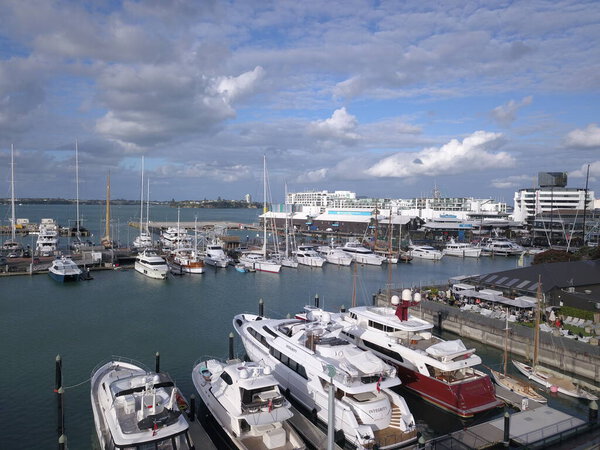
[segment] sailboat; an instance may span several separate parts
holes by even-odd
[[[266,155],[263,158],[263,182],[264,186],[263,217],[263,244],[261,252],[250,252],[242,254],[239,258],[239,261],[249,268],[259,271],[274,273],[279,273],[281,269],[282,265],[275,260],[267,258],[267,220],[266,213],[268,212],[267,203],[267,188],[266,165]]]
[[[78,153],[78,142],[76,139],[75,146],[75,156],[76,178],[76,223],[75,230],[71,229],[70,232],[70,236],[73,236],[73,230],[75,234],[74,239],[70,244],[70,249],[75,252],[80,252],[84,248],[91,245],[90,241],[84,242],[81,238],[82,234],[82,229],[80,223],[79,195],[79,176]],[[87,233],[87,230],[83,229],[83,233]]]
[[[553,392],[559,392],[572,397],[590,400],[598,400],[598,397],[592,394],[578,386],[569,379],[557,376],[538,364],[539,342],[540,316],[540,304],[542,296],[541,277],[539,278],[537,292],[537,301],[534,331],[534,347],[533,360],[531,365],[513,360],[513,363],[517,369],[531,380],[548,388]]]
[[[141,170],[141,189],[140,208],[139,235],[135,239],[133,243],[133,247],[139,251],[153,246],[152,238],[149,233],[147,223],[146,225],[146,229],[144,229],[143,220],[143,209],[144,203],[143,199],[144,183],[144,158],[142,155]],[[149,191],[149,184],[148,189]],[[149,198],[149,192],[148,195]]]
[[[109,249],[113,248],[114,244],[111,239],[110,232],[110,171],[107,176],[106,199],[105,222],[105,235],[101,240],[101,244],[105,249]]]
[[[512,391],[521,396],[540,403],[546,403],[547,399],[536,391],[532,385],[517,378],[507,373],[508,357],[509,328],[508,323],[508,319],[509,315],[507,310],[506,318],[504,347],[503,372],[496,371],[490,368],[491,375],[497,384],[506,389]]]
[[[14,176],[14,148],[11,144],[11,239],[3,243],[2,248],[3,250],[8,252],[9,257],[12,256],[19,256],[22,252],[22,246],[16,239],[16,229],[15,206],[15,199]]]

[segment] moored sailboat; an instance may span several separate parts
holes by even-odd
[[[547,399],[542,395],[536,391],[532,385],[517,378],[507,373],[508,359],[508,352],[509,332],[508,319],[509,315],[507,309],[506,319],[503,364],[503,373],[490,368],[490,371],[495,382],[499,385],[522,396],[540,403],[546,403]]]
[[[541,307],[540,303],[542,296],[542,282],[539,278],[537,290],[537,303],[535,313],[534,336],[533,361],[531,365],[513,360],[513,363],[517,369],[531,380],[548,388],[554,392],[559,392],[572,397],[590,400],[598,400],[598,397],[582,388],[566,377],[561,377],[556,375],[538,363],[539,351],[539,338]]]

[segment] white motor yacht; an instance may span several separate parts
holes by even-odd
[[[189,433],[189,424],[178,406],[182,398],[170,377],[163,373],[153,373],[131,362],[119,361],[110,361],[93,370],[91,381],[91,400],[96,432],[102,449],[108,450],[125,449],[174,449],[191,450],[195,448]]]
[[[442,252],[438,251],[433,247],[425,245],[409,245],[409,254],[414,258],[424,259],[437,261],[441,259],[443,255]]]
[[[258,271],[274,273],[279,273],[281,269],[282,265],[278,262],[276,260],[265,258],[262,253],[247,252],[249,253],[243,253],[239,258],[239,262],[243,264],[250,269]]]
[[[404,387],[425,400],[443,409],[463,417],[471,417],[477,413],[496,408],[503,403],[496,398],[493,385],[489,377],[476,367],[481,364],[481,358],[475,354],[475,349],[467,349],[460,340],[445,341],[432,334],[433,324],[409,314],[409,307],[419,305],[420,294],[416,293],[413,301],[409,289],[402,292],[402,302],[396,295],[391,298],[392,307],[351,307],[348,312],[334,317],[341,319],[339,323],[345,327],[341,336],[361,348],[372,351],[378,356],[395,367]]]
[[[187,232],[184,228],[174,227],[169,227],[161,233],[160,241],[164,249],[169,249],[167,250],[175,249],[181,247],[190,247],[192,243],[191,239]]]
[[[445,247],[442,251],[443,256],[444,255],[460,257],[471,257],[480,258],[482,251],[481,247],[475,246],[468,243],[464,243],[456,242],[452,238],[451,241],[447,243]]]
[[[339,248],[328,246],[319,246],[316,251],[325,258],[328,263],[338,265],[348,266],[352,263],[353,259],[349,253],[345,252]]]
[[[306,316],[306,320],[296,318],[279,320],[248,314],[236,315],[233,322],[234,328],[241,338],[249,358],[254,361],[260,361],[271,369],[275,378],[285,390],[313,415],[313,419],[328,423],[329,385],[334,388],[335,429],[343,432],[346,442],[360,449],[371,448],[376,445],[382,449],[395,448],[408,444],[416,439],[415,421],[404,399],[390,388],[400,384],[395,369],[371,353],[360,349],[339,337],[343,327],[333,324],[329,314],[315,307]]]
[[[134,238],[133,244],[133,248],[137,250],[142,250],[153,247],[154,243],[150,234],[144,231]]]
[[[231,260],[227,255],[221,245],[215,242],[206,246],[206,253],[204,259],[205,264],[211,265],[216,267],[225,268],[230,264]]]
[[[39,228],[39,232],[36,244],[36,251],[39,256],[51,256],[55,254],[58,244],[58,227],[52,218],[42,218]]]
[[[525,249],[521,246],[510,240],[506,238],[495,237],[497,238],[487,238],[481,241],[481,246],[484,252],[492,255],[509,256],[514,256],[519,255],[525,252]]]
[[[76,281],[80,280],[82,274],[82,270],[67,256],[63,256],[59,259],[54,260],[48,270],[49,276],[55,280],[61,282]]]
[[[312,267],[321,267],[325,264],[326,260],[323,256],[316,252],[313,246],[305,245],[299,245],[297,250],[291,253],[295,256],[298,263],[302,265],[306,265]]]
[[[286,421],[293,415],[289,403],[282,394],[280,388],[269,367],[262,366],[257,363],[234,360],[226,362],[210,359],[195,364],[192,373],[193,383],[202,400],[215,419],[238,449],[245,450],[281,450],[304,449],[305,445],[294,429]]]
[[[160,279],[166,279],[169,268],[165,260],[154,251],[149,249],[146,249],[136,257],[135,265],[134,266],[135,270],[151,278]]]
[[[385,258],[381,256],[376,254],[372,251],[363,246],[356,240],[350,240],[344,244],[344,246],[340,249],[352,256],[354,261],[363,264],[378,265],[382,265]]]

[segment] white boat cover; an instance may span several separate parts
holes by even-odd
[[[451,355],[462,352],[467,350],[463,342],[459,338],[458,340],[454,340],[442,342],[433,345],[427,348],[426,351],[428,354],[434,357],[441,357]]]
[[[351,369],[347,371],[355,376],[357,375],[357,368],[359,373],[361,372],[365,374],[372,374],[381,373],[389,370],[389,366],[377,357],[369,352],[366,352],[361,350],[357,351],[353,348],[347,348],[343,350],[343,354],[345,361],[340,364],[340,367],[346,369]]]

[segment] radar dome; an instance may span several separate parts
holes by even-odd
[[[263,373],[266,375],[270,375],[271,373],[271,368],[269,366],[265,366],[263,370]]]
[[[244,368],[240,370],[239,375],[241,379],[247,379],[249,377],[249,373],[247,369]]]
[[[329,323],[331,320],[331,315],[327,312],[323,312],[321,316],[321,319],[323,323]]]
[[[395,306],[399,304],[400,300],[400,299],[397,295],[393,295],[391,298],[391,304]]]

